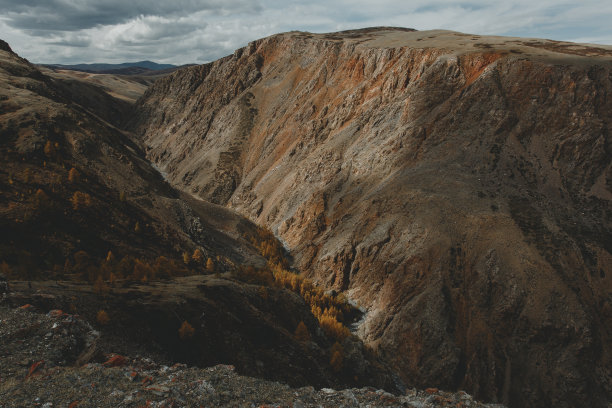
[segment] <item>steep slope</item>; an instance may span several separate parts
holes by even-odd
[[[132,358],[115,355],[108,356],[103,363],[90,363],[80,367],[66,366],[66,361],[71,361],[86,353],[100,335],[82,317],[55,310],[47,314],[36,313],[33,308],[8,310],[0,305],[0,338],[5,352],[0,353],[0,376],[4,379],[14,376],[27,377],[25,381],[1,381],[0,386],[0,400],[5,407],[57,406],[62,407],[74,406],[104,408],[156,406],[161,407],[184,406],[188,407],[245,408],[274,406],[311,408],[330,407],[413,407],[434,408],[468,406],[472,408],[504,408],[500,405],[480,404],[464,392],[452,393],[431,389],[424,391],[410,390],[404,395],[398,396],[368,387],[338,390],[326,388],[317,390],[311,386],[292,388],[285,384],[239,375],[233,365],[221,365],[205,368],[188,367],[183,364],[166,365],[149,358],[139,357]],[[22,361],[34,363],[25,367]]]
[[[65,81],[47,76],[9,50],[0,52],[0,80],[3,84],[0,99],[0,152],[4,164],[0,181],[2,189],[0,219],[3,231],[0,243],[0,258],[24,277],[61,270],[77,251],[84,250],[95,260],[105,258],[110,250],[117,257],[127,255],[155,258],[162,255],[172,259],[179,259],[183,251],[192,252],[199,247],[205,256],[222,256],[231,262],[263,264],[264,260],[244,241],[232,239],[207,225],[196,214],[197,206],[186,205],[179,193],[169,186],[143,156],[141,147],[115,126],[129,107],[126,102],[117,100],[98,87],[73,81]]]
[[[284,380],[293,384],[322,386],[373,385],[399,391],[394,375],[356,338],[333,338],[312,314],[301,289],[291,291],[276,283],[261,250],[246,237],[264,235],[259,227],[228,209],[192,198],[172,188],[144,157],[141,146],[129,134],[116,126],[128,103],[117,100],[104,89],[92,83],[48,77],[11,51],[6,43],[0,42],[0,179],[0,302],[16,307],[31,302],[45,311],[58,308],[75,311],[97,321],[108,344],[104,352],[126,349],[133,355],[161,355],[168,361],[194,364],[233,363],[240,373]],[[340,304],[317,290],[317,301]],[[21,377],[7,379],[18,384],[25,380]],[[281,246],[275,241],[266,243],[267,247]],[[295,335],[302,324],[302,336]]]
[[[258,223],[269,226],[290,249],[298,266],[323,285],[343,291],[369,311],[358,330],[362,338],[394,361],[407,383],[465,389],[481,398],[516,406],[605,407],[612,398],[612,138],[612,48],[532,39],[475,36],[447,31],[426,31],[380,28],[330,34],[286,33],[259,40],[214,63],[181,70],[151,86],[140,101],[131,127],[142,137],[148,156],[165,172],[173,185],[210,201],[236,209]]]

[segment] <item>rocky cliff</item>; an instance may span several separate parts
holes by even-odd
[[[512,406],[605,407],[612,398],[612,152],[612,48],[544,40],[478,36],[446,31],[423,31],[381,28],[329,34],[286,33],[259,40],[214,63],[180,70],[152,85],[139,102],[131,126],[140,136],[149,157],[166,173],[171,184],[212,202],[233,208],[257,222],[269,226],[293,253],[295,265],[323,285],[342,291],[368,311],[357,331],[362,339],[392,359],[407,383],[467,390],[488,401],[501,401]]]

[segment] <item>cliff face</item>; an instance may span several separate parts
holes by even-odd
[[[409,384],[465,389],[484,399],[502,401],[514,406],[606,406],[612,395],[612,294],[612,176],[610,127],[612,118],[612,49],[542,40],[477,36],[445,31],[414,32],[394,29],[373,29],[331,34],[287,33],[259,40],[214,63],[181,70],[155,83],[140,100],[132,126],[142,137],[150,158],[167,173],[170,183],[207,200],[233,208],[257,222],[271,227],[292,252],[296,265],[323,285],[340,290],[369,310],[358,331],[362,339],[393,360]]]

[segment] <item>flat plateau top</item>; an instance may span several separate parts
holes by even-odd
[[[446,30],[436,30],[418,31],[407,29],[384,27],[319,34],[299,32],[285,33],[289,35],[328,40],[351,42],[370,48],[399,48],[404,47],[425,49],[430,48],[443,49],[451,54],[458,55],[476,52],[491,52],[508,54],[535,60],[540,60],[551,63],[566,64],[591,64],[612,63],[612,45],[587,44],[530,38],[475,35]]]

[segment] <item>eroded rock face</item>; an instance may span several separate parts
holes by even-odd
[[[612,397],[611,371],[612,283],[611,185],[612,49],[549,41],[475,36],[445,31],[413,32],[402,30],[376,29],[334,34],[287,33],[259,40],[212,64],[181,70],[153,85],[140,101],[133,128],[141,134],[150,158],[167,173],[173,185],[208,200],[228,206],[273,229],[292,252],[297,266],[326,286],[343,291],[369,311],[358,334],[392,360],[410,385],[465,389],[481,398],[517,406],[605,406]]]

